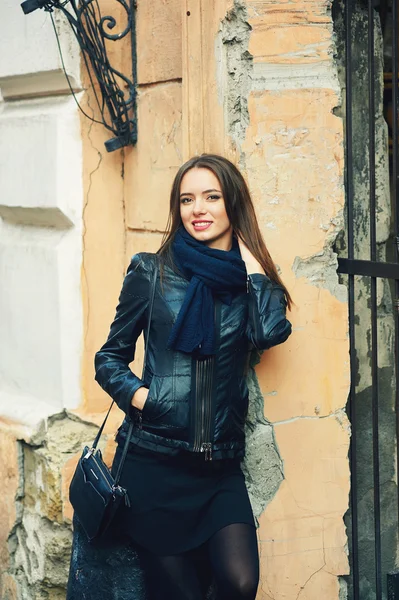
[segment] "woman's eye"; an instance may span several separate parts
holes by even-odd
[[[181,198],[181,203],[184,204],[189,202],[192,200],[189,198]]]
[[[209,195],[207,199],[210,200],[216,200],[220,199],[220,196],[218,195],[211,195],[210,197]]]

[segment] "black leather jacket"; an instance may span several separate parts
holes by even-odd
[[[230,306],[215,300],[216,355],[200,361],[195,356],[167,348],[167,340],[184,298],[189,281],[165,265],[161,284],[159,274],[156,284],[149,338],[145,372],[142,380],[131,371],[129,365],[134,357],[136,341],[142,330],[146,331],[151,281],[158,255],[142,253],[133,256],[124,281],[114,320],[107,340],[95,357],[96,380],[127,415],[116,439],[121,442],[126,435],[129,419],[135,421],[132,442],[163,453],[176,454],[182,449],[195,452],[203,452],[206,459],[244,456],[245,441],[244,426],[248,408],[248,394],[246,376],[251,348],[266,349],[285,341],[291,333],[291,324],[286,318],[286,303],[283,289],[271,281],[266,275],[252,274],[247,277],[247,290],[234,298]],[[140,386],[149,387],[149,392],[143,411],[139,411],[131,406],[131,399]]]

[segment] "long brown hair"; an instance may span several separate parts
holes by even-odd
[[[225,204],[227,215],[235,233],[242,238],[255,258],[261,265],[265,272],[271,280],[283,287],[289,309],[292,303],[291,297],[278,274],[277,270],[264,241],[257,220],[254,207],[247,184],[237,167],[227,159],[221,156],[212,154],[203,154],[199,156],[194,156],[180,167],[174,179],[170,195],[170,210],[165,233],[160,247],[157,253],[173,268],[172,244],[176,231],[182,224],[180,213],[180,194],[181,182],[185,174],[193,168],[206,168],[213,172],[219,181]]]

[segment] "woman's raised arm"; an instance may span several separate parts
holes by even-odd
[[[259,349],[267,349],[284,342],[290,336],[292,329],[291,324],[286,317],[286,302],[284,290],[281,286],[271,281],[269,277],[263,274],[257,273],[248,275],[248,294],[249,314],[246,332],[247,336],[255,347]]]

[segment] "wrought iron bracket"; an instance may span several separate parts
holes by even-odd
[[[128,145],[134,145],[137,140],[137,121],[136,88],[137,77],[135,12],[136,8],[135,0],[114,0],[123,10],[127,22],[120,33],[112,33],[117,24],[115,17],[108,15],[102,15],[98,0],[25,0],[21,5],[24,13],[28,14],[38,9],[43,9],[51,14],[56,10],[61,11],[67,20],[80,47],[101,116],[100,121],[114,136],[105,142],[106,149],[110,152]],[[130,34],[131,38],[132,60],[132,80],[111,65],[107,52],[107,43],[116,42]],[[67,74],[65,72],[72,93],[74,93]],[[99,121],[84,113],[94,121]]]

